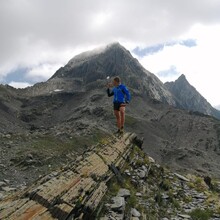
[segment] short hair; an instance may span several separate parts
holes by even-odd
[[[114,81],[118,82],[119,84],[121,81],[120,77],[116,76],[114,79]]]

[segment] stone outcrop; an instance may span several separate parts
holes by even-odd
[[[133,142],[135,135],[127,132],[123,137],[119,138],[113,137],[109,138],[104,144],[99,144],[91,148],[83,155],[77,158],[77,160],[60,171],[52,173],[40,179],[29,188],[3,200],[0,204],[0,219],[21,220],[26,220],[31,219],[35,220],[39,219],[43,220],[56,219],[70,219],[78,217],[82,219],[89,219],[88,215],[94,211],[99,204],[106,192],[107,188],[106,182],[114,175],[111,169],[113,166],[116,170],[124,163],[132,148]]]
[[[196,176],[188,174],[183,174],[175,173],[168,169],[158,164],[140,150],[140,148],[134,147],[131,152],[129,159],[125,163],[121,170],[123,182],[121,183],[111,179],[108,185],[108,191],[103,200],[102,204],[104,204],[102,211],[97,214],[95,219],[108,220],[116,219],[119,220],[127,219],[131,220],[152,219],[172,220],[191,219],[207,219],[215,220],[220,219],[220,208],[219,197],[220,193],[219,182],[215,182],[214,186],[210,187],[211,178],[206,177],[204,180],[201,176]],[[141,171],[145,173],[145,175],[140,175]],[[208,184],[205,180],[209,179]]]
[[[212,220],[220,219],[220,205],[219,201],[220,189],[220,183],[208,176],[205,177],[173,172],[169,169],[162,166],[144,152],[141,147],[136,145],[137,141],[136,135],[131,133],[126,133],[120,137],[112,136],[101,141],[96,145],[91,147],[82,155],[62,169],[45,176],[37,181],[31,186],[15,194],[4,199],[0,193],[0,219],[21,220],[51,220],[49,219],[66,220],[78,219],[91,220],[99,219],[106,220],[110,220],[115,219],[120,220],[127,219],[131,220],[150,219],[176,220],[183,219],[198,219],[198,215]],[[5,180],[0,183],[0,189],[7,186],[8,180]],[[8,194],[14,193],[9,191]]]

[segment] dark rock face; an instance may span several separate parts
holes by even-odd
[[[174,82],[169,82],[165,83],[165,85],[173,95],[175,97],[179,107],[183,107],[182,108],[187,110],[200,112],[204,114],[209,115],[216,117],[220,119],[220,111],[214,109],[208,101],[191,85],[190,85],[185,76],[186,75],[182,75]]]

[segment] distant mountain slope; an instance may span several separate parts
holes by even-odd
[[[181,75],[176,81],[172,82],[166,82],[165,85],[173,95],[176,99],[177,102],[179,106],[187,110],[196,111],[200,112],[204,114],[210,115],[220,119],[220,111],[212,107],[210,103],[195,89],[192,85],[190,85],[185,76],[186,75]]]
[[[14,89],[14,88],[7,85],[0,85],[0,134],[2,133],[11,132],[12,130],[15,132],[20,131],[25,129],[26,125],[20,121],[18,117],[20,109],[22,103],[19,98],[19,96],[17,96],[18,90]]]

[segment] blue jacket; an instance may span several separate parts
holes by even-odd
[[[113,96],[114,94],[114,98],[113,103],[129,103],[131,98],[129,91],[125,85],[121,84],[117,87],[114,87],[111,92],[109,88],[108,87],[107,94],[108,92],[108,97]]]

